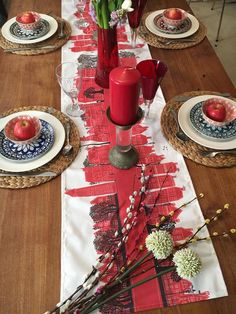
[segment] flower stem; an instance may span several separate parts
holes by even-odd
[[[136,268],[149,256],[153,253],[151,252],[149,252],[147,253],[134,264],[130,267],[120,276],[113,282],[107,287],[110,288],[116,285],[121,282],[123,278],[124,278]]]
[[[109,17],[110,13],[109,15],[108,4],[108,0],[105,0],[101,2],[101,14],[102,24],[102,28],[107,29],[109,28]]]
[[[107,293],[105,292],[108,291],[113,287],[121,283],[124,278],[128,276],[128,274],[138,267],[148,256],[152,254],[152,252],[148,252],[134,264],[125,271],[122,275],[117,277],[115,280],[116,281],[111,282],[111,284],[108,284],[106,285],[104,291],[103,289],[103,293]],[[90,313],[88,312],[87,312],[92,306],[96,304],[98,300],[104,297],[104,295],[103,294],[99,294],[96,299],[91,302],[81,313],[81,314],[85,312],[86,313]]]
[[[163,275],[176,269],[176,266],[170,266],[172,267],[168,267],[162,271],[154,275],[148,277],[138,282],[123,289],[113,294],[109,297],[105,299],[101,302],[94,305],[94,306],[84,310],[79,314],[87,314],[102,306],[104,304],[112,300],[122,294],[130,290],[147,282],[154,279],[159,277]]]

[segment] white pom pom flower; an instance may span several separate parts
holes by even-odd
[[[132,1],[130,0],[124,0],[124,2],[122,4],[121,8],[126,11],[129,12],[131,12],[135,9],[131,8],[132,4]]]
[[[145,242],[146,242],[146,246],[149,252],[150,251],[151,251],[156,259],[164,259],[168,257],[172,252],[173,250],[173,241],[171,235],[166,231],[155,231],[148,235]]]
[[[173,259],[173,261],[177,267],[176,270],[179,276],[184,279],[189,279],[187,280],[194,278],[200,272],[202,264],[200,258],[197,253],[190,249],[190,248],[187,248],[180,250],[175,253]]]

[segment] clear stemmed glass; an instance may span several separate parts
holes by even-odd
[[[74,62],[66,62],[59,64],[56,69],[56,73],[57,79],[62,89],[66,95],[70,97],[72,103],[68,105],[66,109],[66,113],[71,116],[76,117],[80,116],[81,112],[79,108],[78,97],[82,82],[82,66],[80,63]]]
[[[84,20],[82,15],[84,11],[86,3],[87,0],[74,0],[74,5],[76,8],[79,14],[79,20],[78,20],[75,22],[75,26],[79,28],[81,27],[84,28],[82,27],[87,27],[89,24],[85,19]]]
[[[129,25],[130,25],[131,33],[131,44],[134,49],[136,45],[137,31],[138,27],[139,27],[143,11],[145,7],[147,0],[132,0],[132,5],[131,7],[135,10],[127,13]]]
[[[148,118],[150,109],[150,105],[151,105],[156,94],[156,92],[159,86],[167,71],[167,67],[165,63],[159,60],[149,59],[148,60],[144,60],[138,63],[136,67],[139,72],[140,72],[141,76],[142,91],[145,105],[145,117]]]

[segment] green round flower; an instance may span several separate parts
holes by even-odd
[[[164,259],[168,257],[172,252],[173,248],[173,241],[171,235],[166,231],[155,231],[153,232],[147,236],[146,241],[146,246],[149,252],[150,251],[151,251],[156,259]]]
[[[186,248],[176,252],[174,255],[173,260],[177,268],[176,269],[177,272],[180,277],[186,279],[191,279],[195,277],[200,271],[201,267],[201,262],[200,258],[197,253],[188,248]]]

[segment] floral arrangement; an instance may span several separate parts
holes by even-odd
[[[90,13],[92,17],[95,22],[100,28],[107,29],[111,28],[116,25],[123,19],[126,13],[126,12],[130,12],[134,10],[131,7],[132,3],[131,0],[91,0],[90,7]]]
[[[87,314],[110,303],[114,299],[126,293],[132,289],[167,273],[172,273],[176,277],[190,280],[199,274],[202,266],[201,260],[197,253],[193,250],[192,246],[200,241],[211,239],[213,237],[228,237],[236,233],[236,229],[232,228],[227,232],[219,233],[214,231],[210,237],[199,237],[198,234],[202,229],[212,222],[217,221],[220,215],[229,208],[229,204],[225,204],[223,209],[217,209],[214,215],[210,218],[205,219],[204,223],[188,238],[181,242],[174,241],[171,234],[172,228],[168,227],[174,214],[194,201],[197,197],[193,199],[165,215],[160,217],[151,231],[146,237],[144,243],[140,244],[140,235],[144,233],[144,230],[136,230],[139,220],[139,215],[145,210],[151,218],[152,210],[156,206],[158,199],[158,195],[151,209],[145,205],[145,198],[148,191],[148,186],[152,177],[152,174],[145,175],[145,165],[142,165],[140,180],[140,187],[139,192],[135,191],[129,197],[129,205],[126,211],[127,214],[123,222],[122,231],[116,231],[114,237],[117,241],[115,246],[109,246],[105,253],[99,256],[97,264],[92,267],[92,271],[88,274],[83,283],[79,285],[72,295],[64,301],[56,305],[54,309],[44,314],[55,314],[59,313],[72,314]],[[121,267],[117,267],[119,258],[123,247],[128,242],[131,237],[134,250],[129,254],[133,257],[127,259]],[[158,260],[159,270],[155,274],[146,276],[145,278],[130,284],[130,279],[149,271],[150,267],[149,262],[154,258]],[[114,264],[117,268],[116,273],[109,276],[110,271]],[[165,186],[163,181],[160,191]],[[198,198],[205,196],[201,193]],[[108,275],[108,280],[104,280]]]

